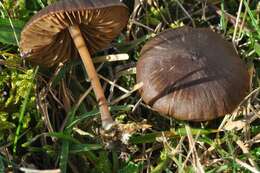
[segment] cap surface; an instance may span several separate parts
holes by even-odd
[[[68,30],[68,27],[74,25],[79,25],[80,28],[89,50],[90,54],[107,47],[112,40],[118,35],[125,26],[128,20],[128,10],[126,6],[118,0],[61,0],[43,9],[33,16],[24,28],[21,34],[21,39],[20,43],[21,55],[27,57],[27,59],[37,64],[48,66],[52,66],[58,63],[67,61],[68,59],[77,55],[74,45]]]
[[[231,44],[221,38],[221,36],[213,32],[209,29],[201,28],[195,29],[187,27],[165,31],[146,43],[141,52],[141,56],[137,64],[137,82],[143,82],[143,86],[140,92],[144,101],[151,106],[157,111],[168,116],[183,120],[202,121],[210,120],[232,112],[239,104],[245,95],[249,87],[249,76],[246,67],[236,53]]]

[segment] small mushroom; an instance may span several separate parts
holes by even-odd
[[[245,65],[236,53],[231,44],[221,38],[221,36],[213,32],[209,29],[203,28],[194,29],[189,27],[182,27],[182,28],[166,30],[147,42],[141,51],[141,56],[137,64],[137,82],[142,82],[144,86],[140,89],[140,93],[145,103],[149,105],[155,110],[167,116],[182,120],[199,121],[204,121],[211,120],[232,112],[238,105],[244,97],[249,87],[249,75]]]
[[[75,58],[79,54],[84,64],[100,107],[102,124],[105,129],[108,129],[114,122],[110,114],[105,96],[90,55],[96,52],[96,51],[107,47],[112,40],[120,33],[127,23],[128,19],[128,8],[118,0],[61,0],[43,9],[31,18],[22,31],[20,45],[21,55],[25,55],[27,59],[33,63],[49,67],[56,65],[61,62],[64,63],[71,58]]]

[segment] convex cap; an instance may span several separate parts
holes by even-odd
[[[165,115],[178,119],[183,120],[204,121],[213,119],[224,115],[233,111],[243,99],[249,87],[249,76],[245,65],[236,53],[231,44],[221,38],[221,36],[213,32],[209,29],[201,28],[195,29],[187,27],[167,30],[146,43],[141,52],[141,56],[137,65],[137,82],[143,82],[143,86],[140,92],[145,103],[149,104],[157,111]]]
[[[79,25],[85,41],[91,54],[96,52],[96,51],[107,47],[112,40],[118,35],[125,26],[128,20],[128,10],[126,6],[118,0],[61,0],[43,9],[33,16],[22,31],[21,36],[20,47],[22,56],[28,57],[31,62],[47,66],[52,66],[58,63],[67,61],[68,59],[77,55],[77,51],[75,48],[67,27],[74,25]]]

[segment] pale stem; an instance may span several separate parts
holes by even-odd
[[[111,116],[108,106],[106,98],[105,98],[103,89],[100,83],[99,78],[95,69],[95,67],[92,61],[91,56],[88,50],[84,40],[81,32],[79,26],[75,25],[69,27],[69,31],[71,36],[78,51],[83,62],[88,75],[90,81],[97,99],[99,106],[101,115],[102,125],[105,130],[109,130],[114,123],[114,122]]]

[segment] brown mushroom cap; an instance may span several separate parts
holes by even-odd
[[[90,54],[107,47],[112,40],[118,35],[125,26],[128,20],[128,10],[126,6],[118,0],[61,0],[39,11],[36,15],[32,17],[23,30],[21,34],[21,39],[20,43],[21,55],[28,57],[28,59],[34,63],[48,66],[52,66],[60,62],[66,62],[69,58],[77,56],[77,52],[75,48],[67,27],[74,25],[79,25],[80,28],[89,50]]]
[[[236,53],[231,44],[221,38],[221,36],[213,32],[209,29],[201,28],[195,29],[187,27],[165,31],[146,43],[141,52],[141,57],[138,62],[137,67],[137,82],[143,82],[143,86],[140,92],[144,101],[153,107],[156,111],[174,118],[183,120],[200,121],[210,120],[232,112],[236,108],[243,98],[249,88],[249,76],[246,67]]]

